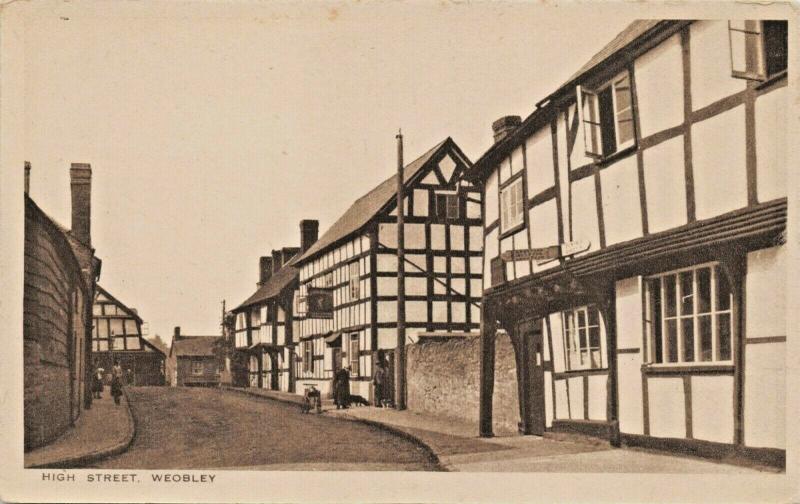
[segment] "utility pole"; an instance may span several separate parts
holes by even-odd
[[[401,129],[397,136],[397,167],[398,171],[397,178],[397,236],[398,278],[397,317],[397,347],[395,351],[395,404],[397,411],[406,409],[406,364],[405,345],[406,341],[405,314],[405,269],[404,246],[404,187],[403,138]]]

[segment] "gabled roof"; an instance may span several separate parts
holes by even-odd
[[[297,262],[299,264],[324,251],[338,242],[361,229],[395,197],[396,193],[396,173],[354,202],[346,212],[301,256]],[[415,160],[405,166],[403,171],[405,184],[410,184],[423,167],[443,149],[449,146],[455,147],[461,157],[466,158],[457,147],[452,139],[448,137]]]
[[[138,315],[135,311],[128,307],[123,303],[98,284],[96,286],[97,290],[97,294],[102,294],[119,307],[130,317],[134,319],[142,325],[143,321]]]
[[[211,357],[216,356],[215,347],[222,338],[219,336],[181,336],[180,340],[171,342],[170,357],[173,353],[178,357],[189,357],[193,356],[202,357]]]
[[[293,265],[300,256],[296,254],[292,259],[279,270],[272,275],[265,283],[259,286],[255,293],[238,306],[231,311],[236,312],[247,307],[255,305],[276,297],[280,295],[283,290],[291,285],[294,280],[298,277],[299,271]]]

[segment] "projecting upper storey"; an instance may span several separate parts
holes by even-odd
[[[655,243],[647,239],[671,235],[670,247],[699,233],[713,241],[712,230],[746,225],[741,215],[760,216],[763,226],[785,223],[786,165],[787,21],[698,21],[650,20],[633,22],[551,95],[544,98],[524,121],[511,117],[495,122],[495,143],[475,164],[470,176],[485,183],[485,290],[559,265],[559,261],[540,262],[528,260],[501,262],[499,255],[508,250],[546,247],[571,241],[588,242],[590,247],[576,256],[602,257],[600,249],[622,253],[628,243]]]

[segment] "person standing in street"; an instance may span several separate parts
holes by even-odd
[[[334,400],[338,409],[344,409],[348,408],[349,400],[349,367],[345,367],[336,372],[334,379]]]
[[[104,386],[103,381],[103,373],[104,369],[100,367],[97,367],[93,375],[92,384],[93,397],[97,399],[101,399]]]
[[[382,359],[377,361],[375,372],[373,376],[373,382],[375,394],[375,407],[383,407],[384,398],[385,392],[384,387],[385,389],[386,374],[385,365]]]
[[[112,371],[111,393],[114,399],[115,404],[118,405],[120,404],[120,398],[122,394],[122,390],[123,382],[124,375],[122,367],[120,366],[119,361],[115,359]]]

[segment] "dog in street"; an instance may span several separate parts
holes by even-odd
[[[349,397],[349,405],[368,406],[369,406],[369,402],[362,396],[355,394],[351,394]]]

